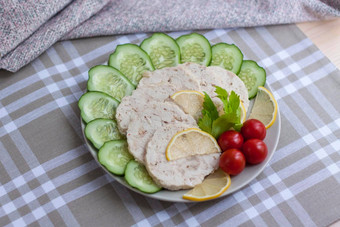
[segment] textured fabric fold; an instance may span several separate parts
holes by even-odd
[[[53,17],[48,18],[71,0],[60,1],[52,11],[50,7],[43,6],[48,0],[34,2],[30,0],[16,8],[12,6],[0,7],[0,16],[5,15],[0,26],[0,43],[4,45],[0,49],[0,68],[12,71],[16,71],[34,59],[57,41],[61,40],[108,35],[112,35],[142,32],[191,30],[237,27],[245,27],[278,24],[283,24],[324,19],[340,16],[340,1],[321,0],[291,0],[285,1],[275,0],[269,1],[231,0],[227,1],[223,0],[174,0],[170,1],[158,0],[86,0],[81,2],[76,0],[71,2]],[[22,8],[27,4],[31,5],[27,12]],[[34,10],[30,10],[34,5],[41,6]],[[18,29],[28,26],[22,31]],[[46,8],[46,13],[41,12]]]
[[[37,29],[35,32],[7,54],[0,60],[0,67],[9,71],[15,72],[16,71],[33,60],[37,57],[74,28],[79,25],[99,11],[107,4],[109,0],[75,0],[66,7]]]
[[[23,2],[18,1],[6,0],[1,1],[0,14],[1,21],[0,26],[0,59],[6,54],[31,35],[41,26],[48,20],[57,13],[73,1],[71,0],[62,0],[58,1],[42,0],[37,1],[35,0],[27,0]]]
[[[171,1],[157,0],[146,0],[142,1],[134,0],[119,0],[115,1],[111,1],[103,10],[69,33],[62,39],[67,39],[105,35],[123,34],[139,32],[171,31],[182,30],[222,28],[237,27],[245,27],[265,25],[294,23],[298,22],[325,19],[334,16],[340,16],[340,1],[332,1],[324,2],[316,0],[304,0],[298,1],[294,0],[284,1],[277,0],[267,1],[231,0],[227,1],[223,0],[198,0],[194,1],[186,0],[175,0]]]

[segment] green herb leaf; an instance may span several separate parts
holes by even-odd
[[[225,113],[226,111],[225,107],[228,105],[228,96],[229,96],[228,92],[224,89],[218,86],[215,86],[216,89],[215,92],[216,93],[218,98],[223,102],[224,108]]]
[[[230,109],[230,113],[234,113],[236,114],[239,109],[240,103],[239,95],[238,95],[233,91],[231,91],[231,93],[229,97],[229,103]]]
[[[206,92],[204,92],[205,96],[204,95],[204,100],[202,114],[204,114],[203,111],[205,112],[205,111],[209,112],[210,115],[212,119],[212,121],[217,119],[219,116],[219,114],[216,107],[210,97]]]
[[[204,111],[202,111],[202,118],[199,119],[198,124],[199,128],[204,131],[210,134],[213,132],[211,132],[212,128],[212,124],[213,122],[211,117],[209,113],[210,112]]]
[[[230,129],[234,124],[229,120],[227,115],[222,115],[222,116],[215,120],[212,125],[212,130],[211,135],[217,138],[224,132]]]
[[[228,96],[228,92],[224,89],[216,85],[216,91],[217,96],[222,102],[224,106],[224,111],[225,113],[220,117],[216,107],[207,93],[205,93],[202,114],[202,118],[199,119],[198,124],[201,130],[205,131],[217,138],[224,132],[233,128],[238,131],[239,131],[242,126],[240,117],[241,114],[239,106],[240,106],[240,100],[238,95],[233,91]]]
[[[219,116],[217,109],[210,97],[206,92],[204,92],[205,96],[204,97],[203,107],[202,114],[202,118],[200,118],[198,122],[198,127],[199,125],[200,129],[211,134],[212,126],[213,121],[217,119]]]
[[[241,129],[243,125],[242,123],[238,123],[233,126],[234,130],[239,132]]]

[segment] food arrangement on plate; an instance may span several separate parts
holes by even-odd
[[[269,90],[265,87],[266,71],[254,61],[243,59],[243,54],[235,44],[220,43],[213,45],[202,35],[195,33],[181,36],[175,40],[164,33],[155,33],[139,45],[131,44],[118,45],[109,58],[108,65],[98,65],[90,69],[86,92],[79,100],[78,104],[81,111],[82,124],[87,143],[94,147],[88,147],[102,166],[110,173],[125,178],[116,178],[122,183],[142,192],[156,195],[165,191],[176,194],[189,201],[203,201],[215,198],[223,194],[231,186],[236,175],[241,175],[244,169],[269,160],[267,144],[264,140],[268,130],[275,122],[278,111],[277,103]],[[272,156],[276,146],[270,150]]]

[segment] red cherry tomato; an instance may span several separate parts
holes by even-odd
[[[229,149],[224,152],[221,154],[219,165],[222,170],[231,175],[236,175],[242,172],[245,167],[246,162],[245,157],[241,151],[237,149]]]
[[[256,164],[260,163],[267,157],[268,151],[266,144],[261,140],[257,139],[249,139],[243,144],[242,151],[244,155],[247,162],[247,163],[252,164]]]
[[[250,119],[246,121],[245,121],[241,129],[241,132],[245,140],[251,139],[253,138],[262,140],[265,138],[266,134],[266,130],[265,126],[261,121],[254,119]]]
[[[221,134],[221,135],[218,139],[218,143],[222,151],[233,148],[240,149],[241,149],[244,140],[242,135],[238,132],[233,130],[229,130]]]

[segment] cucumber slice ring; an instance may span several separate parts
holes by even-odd
[[[92,67],[89,71],[89,79],[87,85],[87,91],[100,91],[105,93],[115,98],[119,101],[125,96],[130,95],[135,88],[135,87],[121,72],[114,68],[110,66],[99,65]]]
[[[219,66],[236,74],[238,74],[240,70],[242,63],[243,59],[243,55],[239,48],[236,45],[232,44],[222,43],[218,43],[212,47],[212,60],[210,64],[212,66]]]
[[[149,55],[136,44],[124,44],[117,46],[115,52],[110,55],[108,64],[113,67],[117,69],[121,72],[130,80],[132,84],[137,85],[139,81],[142,77],[142,74],[146,71],[153,71],[154,67],[150,59]]]
[[[181,54],[181,63],[190,62],[192,62],[207,66],[211,63],[212,52],[210,43],[203,35],[195,33],[190,33],[192,34],[183,35],[176,39],[176,41],[178,44],[180,48]]]
[[[163,33],[154,33],[152,36],[144,40],[140,45],[143,50],[148,53],[150,57],[152,62],[156,69],[160,69],[166,67],[172,67],[177,65],[180,64],[180,49],[178,45],[175,40],[171,37]]]
[[[261,67],[254,61],[250,60],[244,60],[241,69],[238,75],[245,85],[248,90],[248,95],[249,99],[251,99],[255,97],[259,86],[263,86],[265,85],[266,77],[266,71]]]
[[[114,141],[109,141],[104,144],[100,149],[98,153],[98,160],[107,170],[116,175],[124,175],[125,170],[128,162],[131,160],[133,160],[133,156],[128,152],[128,145],[126,141],[127,140],[112,140]]]
[[[138,189],[143,192],[148,193],[154,193],[160,191],[162,188],[155,184],[154,182],[143,165],[133,160],[132,160],[127,164],[125,172],[125,179],[128,184],[133,187]]]
[[[116,121],[109,119],[96,119],[91,121],[86,125],[85,130],[85,135],[87,139],[91,141],[94,146],[98,149],[102,147],[104,143],[111,140],[124,139],[124,138],[120,133],[117,127],[117,125]]]
[[[87,123],[93,120],[98,118],[113,119],[115,118],[115,114],[117,106],[119,105],[119,101],[112,97],[102,92],[95,91],[91,91],[82,95],[79,100],[78,104],[79,108],[81,111],[81,116],[83,120]]]

